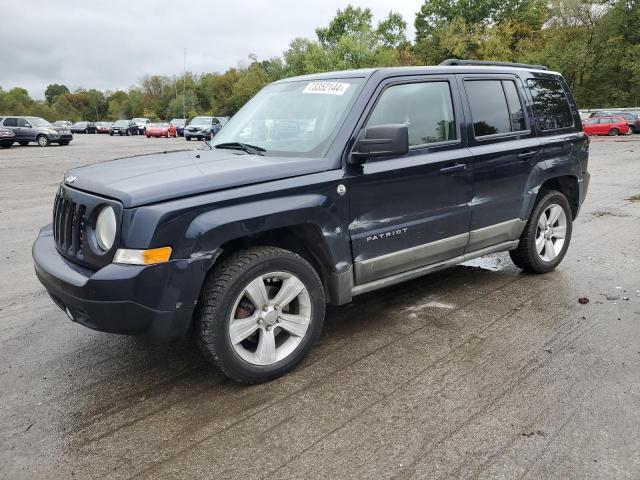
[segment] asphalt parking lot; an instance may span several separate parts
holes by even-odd
[[[487,478],[640,479],[640,135],[591,140],[591,189],[575,226],[569,254],[557,270],[544,276],[523,275],[502,253],[357,299],[351,306],[329,310],[320,342],[296,372],[269,384],[247,387],[232,383],[208,366],[189,340],[170,345],[154,345],[142,340],[94,332],[73,323],[50,300],[34,275],[29,250],[39,228],[50,221],[53,196],[65,168],[135,154],[200,146],[180,139],[76,135],[70,147],[17,147],[0,151],[0,412],[0,478],[172,478]]]

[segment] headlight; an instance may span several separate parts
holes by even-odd
[[[48,132],[51,134],[57,134],[58,132],[56,130],[52,129],[48,129]]]
[[[111,249],[115,241],[116,231],[116,217],[113,208],[109,206],[105,206],[100,212],[97,219],[95,234],[98,245],[102,250],[107,251]]]

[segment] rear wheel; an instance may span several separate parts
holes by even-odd
[[[234,254],[222,262],[212,273],[204,285],[196,310],[197,338],[202,352],[230,378],[239,382],[252,384],[268,381],[285,374],[295,368],[310,350],[320,334],[324,317],[324,291],[319,277],[311,265],[301,257],[289,251],[273,247],[254,247]]]
[[[186,136],[185,134],[185,137],[186,141],[191,141],[191,137],[190,136]]]
[[[39,146],[44,147],[45,147],[49,146],[50,142],[47,136],[43,135],[39,135],[36,140]]]
[[[27,141],[19,141],[18,143],[22,146],[26,146],[30,143]]]
[[[620,133],[620,131],[616,128],[612,128],[608,133],[609,136],[618,136]]]
[[[541,198],[537,202],[521,236],[517,249],[509,251],[511,258],[516,265],[526,271],[533,273],[545,273],[554,269],[564,258],[570,242],[572,231],[572,214],[568,199],[561,193],[553,190],[548,192]]]
[[[58,143],[62,146],[65,146],[69,144],[71,142],[67,141],[61,141]]]

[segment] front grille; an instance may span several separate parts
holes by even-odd
[[[69,199],[66,199],[58,192],[54,203],[53,218],[53,229],[54,239],[59,250],[70,256],[77,256],[82,253],[86,218],[86,206],[75,203]]]

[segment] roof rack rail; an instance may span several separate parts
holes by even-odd
[[[454,59],[447,59],[440,63],[440,66],[497,66],[510,67],[523,68],[543,70],[548,70],[548,67],[543,65],[516,63],[507,62],[487,61],[470,60]]]

